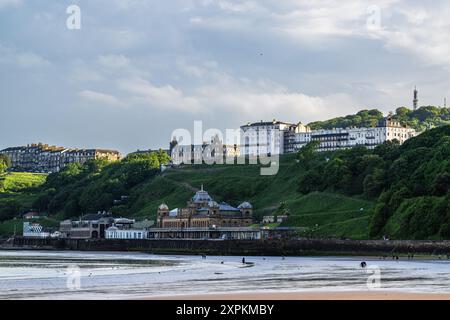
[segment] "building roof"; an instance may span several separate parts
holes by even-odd
[[[245,202],[241,203],[238,207],[238,209],[252,209],[252,205],[248,202]]]
[[[197,191],[195,195],[193,196],[192,201],[196,203],[204,202],[208,202],[213,201],[212,197],[208,194],[208,192],[203,190],[203,184],[201,190]]]
[[[81,221],[97,221],[101,219],[102,218],[107,218],[114,219],[111,215],[103,214],[99,213],[101,214],[89,214],[85,215],[80,218]]]
[[[87,149],[67,148],[59,146],[52,146],[47,144],[39,143],[34,143],[26,146],[9,147],[0,151],[1,152],[5,152],[22,150],[33,149],[38,149],[44,152],[50,152],[55,153],[59,152],[72,153],[77,153],[81,152],[86,153],[110,153],[120,155],[120,152],[116,150],[100,149]]]
[[[219,207],[219,204],[215,201],[211,200],[213,201],[209,201],[208,204],[208,205],[210,208],[215,207]]]
[[[233,207],[230,205],[224,202],[223,202],[219,204],[219,210],[222,211],[241,211],[237,208]]]
[[[116,224],[134,224],[135,222],[135,220],[133,219],[121,218],[118,218],[114,219],[114,221]]]
[[[282,124],[290,126],[296,126],[296,124],[289,123],[281,121],[275,120],[275,119],[272,121],[262,121],[262,120],[259,122],[249,123],[240,127],[264,126],[268,126]]]
[[[161,210],[169,210],[168,206],[164,203],[162,203],[159,207],[158,209]]]

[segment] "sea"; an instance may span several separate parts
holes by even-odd
[[[147,253],[109,252],[39,251],[16,251],[6,250],[0,252],[0,299],[49,299],[54,300],[87,299],[136,299],[162,297],[169,298],[179,296],[208,294],[318,292],[366,292],[378,290],[411,293],[450,293],[450,261],[445,257],[433,259],[402,257],[398,260],[388,257],[304,257],[240,256],[158,255]]]

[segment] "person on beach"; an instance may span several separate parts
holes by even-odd
[[[245,264],[245,257],[243,257],[242,260],[242,264]]]

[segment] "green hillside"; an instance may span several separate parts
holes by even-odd
[[[410,126],[418,131],[423,131],[430,128],[437,127],[450,124],[450,108],[430,106],[423,106],[414,111],[404,107],[397,108],[395,112],[391,114],[392,118],[399,121],[404,125]],[[383,116],[382,112],[376,109],[370,110],[363,110],[353,115],[349,115],[335,118],[324,121],[311,122],[309,125],[313,130],[322,129],[342,128],[351,127],[374,127]]]
[[[47,182],[39,188],[38,195],[29,191],[8,196],[3,194],[4,199],[17,205],[16,210],[37,209],[57,219],[61,219],[99,210],[110,210],[116,214],[130,217],[155,219],[157,208],[164,201],[170,208],[184,207],[189,199],[202,185],[218,201],[225,201],[235,206],[244,201],[250,201],[254,206],[256,219],[261,220],[264,215],[278,214],[282,202],[284,210],[288,210],[291,218],[282,225],[303,227],[304,235],[322,234],[324,229],[340,231],[326,235],[359,238],[368,238],[368,223],[362,224],[343,230],[338,226],[345,222],[363,218],[368,222],[374,202],[341,194],[325,192],[316,192],[306,195],[300,194],[298,186],[298,177],[303,171],[296,161],[296,155],[282,156],[279,173],[274,176],[260,176],[260,167],[255,165],[210,165],[189,166],[171,169],[158,174],[159,162],[148,166],[148,158],[142,158],[126,159],[120,163],[109,164],[103,163],[90,164],[83,166],[70,166],[60,173],[49,176]],[[19,220],[12,222],[10,213],[0,226],[0,234],[7,234]],[[119,199],[124,195],[130,198],[114,205],[114,199]],[[0,200],[0,215],[2,211],[2,204]]]
[[[19,216],[22,213],[30,209],[40,193],[42,192],[40,188],[46,182],[47,175],[30,173],[6,173],[1,175],[0,176],[0,235],[4,234],[9,235],[11,234],[15,223],[8,223],[8,219],[12,219]]]
[[[236,206],[247,200],[253,204],[256,221],[261,221],[263,216],[288,213],[290,218],[281,225],[301,227],[301,235],[319,237],[339,237],[359,239],[389,237],[395,239],[450,239],[450,126],[444,126],[425,132],[401,145],[393,140],[370,150],[363,147],[324,153],[315,152],[315,143],[309,144],[297,154],[281,156],[278,174],[271,176],[261,176],[259,165],[201,165],[172,168],[160,173],[160,164],[165,164],[170,160],[164,152],[156,152],[129,156],[119,162],[109,163],[102,160],[92,161],[83,165],[71,164],[60,172],[49,175],[44,183],[45,176],[29,174],[10,174],[3,177],[0,197],[0,234],[11,232],[11,219],[32,208],[46,215],[51,222],[98,211],[109,210],[120,216],[154,219],[159,205],[164,202],[171,208],[184,207],[187,201],[202,185],[218,202],[224,201]]]
[[[9,193],[20,192],[24,190],[41,186],[46,180],[47,176],[46,174],[22,173],[15,173],[14,172],[0,175],[0,193]]]

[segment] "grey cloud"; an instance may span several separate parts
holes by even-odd
[[[194,120],[203,120],[205,127],[234,128],[248,121],[277,118],[287,121],[311,121],[354,112],[361,108],[378,107],[386,112],[410,103],[412,86],[418,85],[422,104],[440,103],[444,96],[450,96],[448,74],[450,46],[448,14],[450,6],[446,1],[423,2],[400,0],[381,0],[376,2],[381,10],[381,28],[375,31],[366,29],[367,9],[373,1],[304,0],[184,1],[100,0],[96,1],[78,0],[82,15],[82,29],[71,31],[65,27],[66,7],[74,1],[26,1],[0,0],[0,88],[2,119],[9,119],[0,125],[0,148],[39,141],[77,147],[112,147],[128,152],[138,148],[166,147],[173,129],[182,127],[191,129]]]

